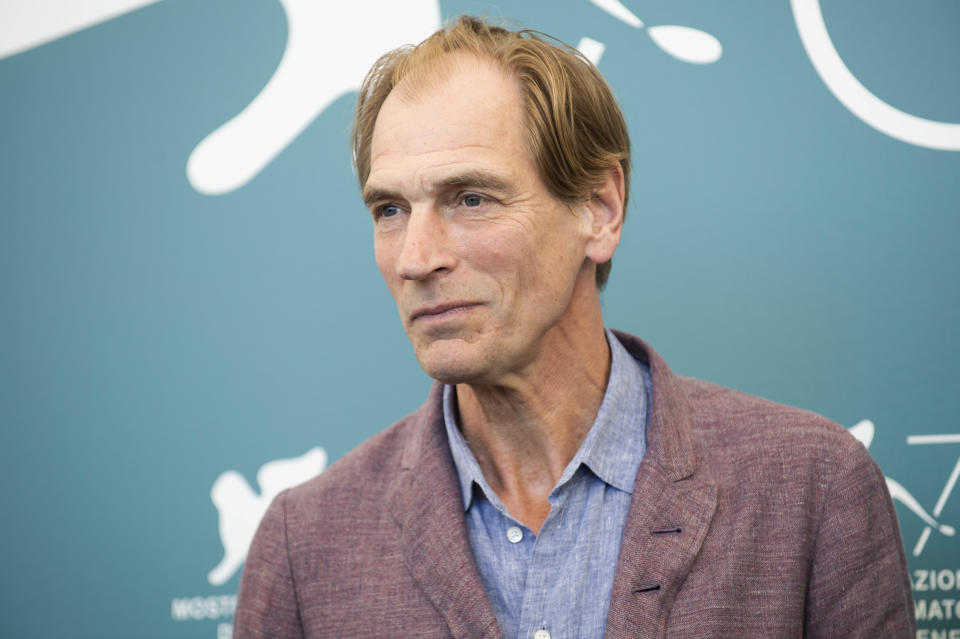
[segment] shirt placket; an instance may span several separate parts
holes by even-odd
[[[557,598],[554,593],[559,587],[566,555],[570,549],[569,540],[564,538],[563,511],[566,500],[566,488],[560,488],[550,498],[551,510],[538,535],[533,539],[533,546],[526,575],[518,634],[518,639],[557,639],[575,636],[575,631],[570,626],[570,621],[564,610],[548,608],[547,601],[564,601],[563,597]]]

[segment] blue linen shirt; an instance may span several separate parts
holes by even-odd
[[[633,359],[609,329],[606,334],[611,353],[611,368],[605,393],[594,424],[548,497],[551,509],[538,535],[512,517],[484,477],[457,424],[454,386],[444,386],[443,409],[445,424],[462,491],[468,533],[478,570],[504,636],[531,639],[537,631],[546,630],[550,639],[603,637],[622,533],[630,505],[635,478],[645,451],[648,402],[651,392],[651,379],[647,366]]]

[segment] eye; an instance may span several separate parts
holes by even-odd
[[[465,194],[462,199],[463,205],[471,208],[480,206],[483,203],[484,199],[482,196],[475,194]]]
[[[396,205],[392,204],[389,204],[378,207],[375,212],[377,218],[387,218],[392,217],[398,214],[402,210]]]

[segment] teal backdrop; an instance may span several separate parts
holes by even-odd
[[[627,113],[635,150],[632,195],[625,233],[604,298],[606,323],[650,340],[676,371],[819,412],[856,431],[890,480],[908,558],[922,638],[960,638],[960,440],[957,324],[960,317],[960,4],[950,0],[822,3],[822,22],[843,65],[874,101],[830,90],[838,75],[813,64],[829,48],[804,42],[816,0],[715,2],[703,0],[546,2],[239,0],[57,2],[2,2],[0,36],[0,466],[0,637],[228,637],[248,537],[268,498],[283,486],[308,477],[422,402],[429,383],[415,360],[373,260],[370,217],[361,204],[349,161],[348,134],[356,88],[372,57],[399,42],[415,41],[461,11],[510,18],[582,47],[608,78]],[[926,141],[903,139],[918,120]]]

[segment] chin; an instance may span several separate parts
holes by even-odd
[[[427,375],[439,382],[452,385],[466,383],[481,383],[489,381],[490,373],[490,365],[480,353],[471,353],[471,347],[460,342],[455,344],[446,344],[434,343],[425,347],[415,348],[416,357],[421,367]]]
[[[481,383],[486,377],[482,368],[475,366],[468,362],[435,362],[430,360],[418,359],[422,368],[428,376],[442,383],[452,385],[468,383]]]

